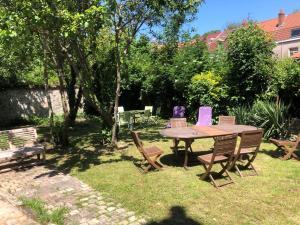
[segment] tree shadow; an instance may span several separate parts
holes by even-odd
[[[170,208],[170,210],[169,217],[164,219],[160,221],[151,221],[145,224],[148,225],[202,225],[202,223],[198,222],[187,215],[186,212],[185,208],[181,206],[174,206]]]

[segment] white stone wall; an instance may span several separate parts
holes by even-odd
[[[34,115],[42,117],[47,117],[49,113],[48,105],[47,103],[46,92],[42,89],[16,89],[12,90],[0,91],[0,126],[6,125],[17,119],[22,117],[26,117]],[[60,93],[58,89],[49,90],[52,103],[53,110],[56,115],[60,115],[64,113],[63,112]]]
[[[284,42],[277,43],[276,47],[273,50],[273,51],[277,57],[282,58],[290,57],[289,53],[289,49],[291,48],[298,47],[300,50],[300,39],[296,39],[298,40],[292,40]]]

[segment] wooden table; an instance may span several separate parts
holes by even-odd
[[[253,126],[241,125],[214,125],[210,126],[197,126],[178,128],[169,128],[161,130],[159,132],[162,136],[174,139],[179,139],[185,142],[185,156],[184,163],[183,167],[187,169],[188,157],[188,152],[191,148],[191,144],[194,139],[211,138],[212,138],[225,135],[235,134],[240,134],[244,131],[247,131],[256,130],[257,128]]]

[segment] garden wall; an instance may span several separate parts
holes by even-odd
[[[8,125],[21,118],[28,117],[33,115],[41,117],[48,117],[49,112],[45,90],[41,89],[16,89],[12,90],[0,91],[0,126],[4,126]],[[60,93],[58,89],[49,90],[52,103],[53,110],[56,115],[64,114],[63,112]]]

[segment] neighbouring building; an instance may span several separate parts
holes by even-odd
[[[282,58],[287,57],[300,58],[300,11],[296,12],[286,15],[283,10],[279,10],[278,17],[269,20],[263,21],[257,23],[259,27],[270,34],[276,43],[276,47],[274,49],[274,53],[277,57]],[[219,43],[225,42],[228,35],[232,30],[227,30],[219,32],[217,32],[200,38],[206,42],[210,51],[212,51],[216,49]]]

